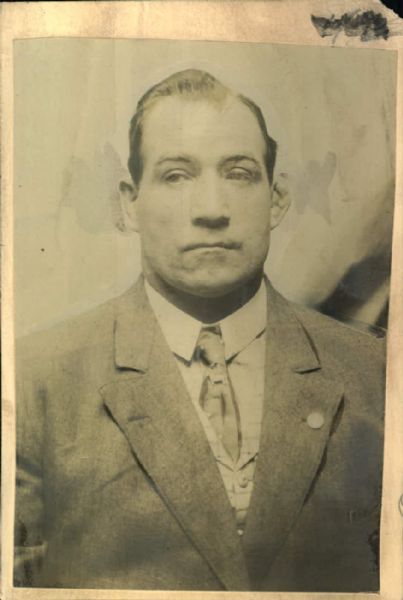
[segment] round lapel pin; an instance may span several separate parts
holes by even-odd
[[[308,415],[307,419],[307,423],[310,428],[315,429],[320,429],[323,425],[325,420],[323,414],[322,414],[318,412],[313,412]]]

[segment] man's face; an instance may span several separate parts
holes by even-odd
[[[156,102],[144,119],[142,143],[143,173],[132,208],[132,216],[141,239],[143,268],[146,276],[158,290],[163,282],[178,290],[202,297],[218,297],[231,292],[243,285],[262,269],[269,247],[271,223],[271,201],[272,193],[264,163],[265,144],[256,119],[249,109],[237,99],[231,98],[221,107],[204,100],[191,101],[176,97],[162,99]]]

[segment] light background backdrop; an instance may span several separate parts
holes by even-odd
[[[138,238],[125,232],[117,192],[118,181],[126,175],[128,124],[139,97],[148,87],[176,70],[193,67],[206,69],[230,86],[259,102],[266,116],[269,130],[280,143],[279,171],[287,171],[291,177],[293,206],[274,235],[266,269],[275,286],[289,299],[316,307],[341,319],[384,324],[388,297],[394,182],[396,55],[385,51],[236,43],[69,39],[25,40],[15,42],[15,115],[14,216],[16,331],[18,335],[40,328],[79,312],[128,288],[140,271]]]

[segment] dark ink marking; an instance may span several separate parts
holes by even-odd
[[[41,248],[41,252],[44,252],[45,249],[43,248]]]
[[[346,36],[353,37],[360,37],[360,41],[370,41],[379,38],[388,39],[390,31],[389,30],[387,20],[382,14],[371,10],[363,12],[356,11],[345,13],[338,19],[333,15],[329,18],[311,15],[311,20],[314,26],[321,37],[333,36],[336,38],[339,33],[344,32]]]
[[[399,511],[402,517],[403,517],[403,494],[402,494],[399,499],[398,508],[399,506]]]

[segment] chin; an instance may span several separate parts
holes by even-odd
[[[187,293],[194,296],[213,299],[225,296],[244,286],[248,278],[221,280],[221,281],[216,278],[212,280],[199,279],[196,281],[188,282],[182,282],[181,289]]]

